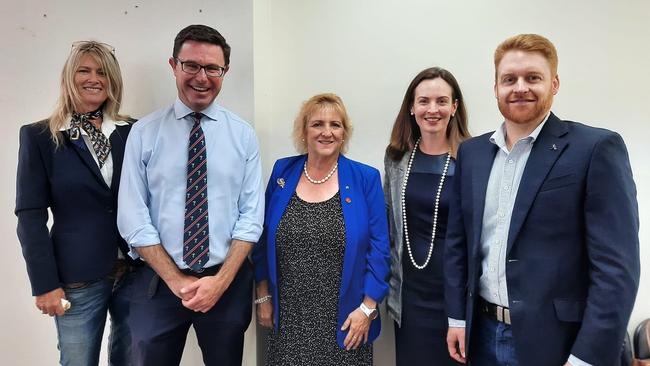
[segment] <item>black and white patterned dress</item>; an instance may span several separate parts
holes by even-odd
[[[356,350],[346,351],[337,346],[336,335],[339,293],[345,246],[345,227],[340,200],[339,192],[331,198],[322,202],[310,203],[302,200],[294,193],[277,228],[276,241],[278,266],[279,316],[279,327],[277,333],[271,333],[269,337],[269,351],[267,364],[272,366],[281,365],[349,365],[353,366],[372,365],[372,345],[365,345]]]

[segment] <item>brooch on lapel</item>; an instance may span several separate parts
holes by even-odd
[[[345,200],[346,203],[350,204],[352,201],[350,197],[346,197]]]
[[[285,184],[285,180],[282,178],[278,178],[276,181],[278,185],[282,188],[284,188]]]
[[[550,148],[551,150],[556,151],[558,149],[556,145],[557,144],[552,144],[552,146]]]

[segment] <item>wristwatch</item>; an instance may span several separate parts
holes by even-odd
[[[371,320],[373,320],[378,317],[378,312],[377,308],[370,308],[367,306],[362,302],[359,307],[364,314]]]

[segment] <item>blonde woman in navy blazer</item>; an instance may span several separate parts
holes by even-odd
[[[100,351],[107,313],[111,315],[108,357],[108,365],[131,365],[130,332],[126,321],[130,307],[125,284],[131,279],[130,270],[136,263],[128,258],[126,242],[119,235],[116,222],[118,190],[125,144],[133,120],[119,113],[123,90],[120,70],[112,46],[92,41],[75,42],[61,74],[61,87],[58,105],[48,119],[23,126],[20,130],[20,147],[18,158],[16,199],[17,230],[37,309],[44,314],[54,317],[57,331],[61,365],[95,365],[99,363]],[[48,208],[52,211],[53,225],[48,229]],[[118,261],[118,250],[122,251],[122,259]]]
[[[370,343],[379,335],[380,327],[377,306],[388,292],[387,277],[389,270],[389,244],[386,214],[379,172],[374,168],[349,159],[342,155],[351,130],[346,111],[340,98],[332,93],[313,96],[304,104],[294,124],[294,137],[298,150],[307,154],[277,160],[275,164],[266,190],[266,212],[263,235],[255,247],[253,256],[257,286],[257,314],[259,323],[274,330],[270,337],[269,364],[345,364],[363,365],[372,363],[372,351]],[[275,240],[284,237],[278,230],[284,220],[292,221],[291,206],[297,202],[307,205],[323,205],[342,209],[343,227],[329,227],[312,239],[308,238],[317,247],[319,240],[327,241],[327,233],[338,230],[345,233],[344,251],[340,273],[340,287],[335,289],[336,308],[331,320],[331,329],[337,334],[316,334],[309,324],[327,320],[327,306],[319,301],[309,302],[328,290],[326,285],[329,275],[322,276],[324,269],[314,265],[312,274],[302,279],[307,284],[305,294],[295,292],[294,288],[282,288],[282,280],[297,264],[283,262],[283,258],[290,258],[278,252],[293,247]],[[306,232],[322,224],[321,220],[309,221],[307,216],[298,216],[293,223]],[[289,303],[292,296],[305,301],[291,314],[281,307]]]

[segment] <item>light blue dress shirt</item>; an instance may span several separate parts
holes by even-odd
[[[188,153],[188,137],[194,122],[191,115],[193,111],[177,99],[173,105],[153,113],[141,119],[132,127],[126,146],[121,178],[118,205],[118,230],[132,249],[129,254],[134,258],[140,257],[134,248],[161,244],[179,268],[184,269],[188,266],[182,261],[186,181],[186,169]],[[206,140],[208,168],[209,259],[205,266],[209,267],[222,263],[225,259],[232,239],[256,243],[261,235],[264,210],[264,194],[262,184],[260,155],[258,142],[253,128],[233,113],[213,102],[203,113],[201,124]]]

